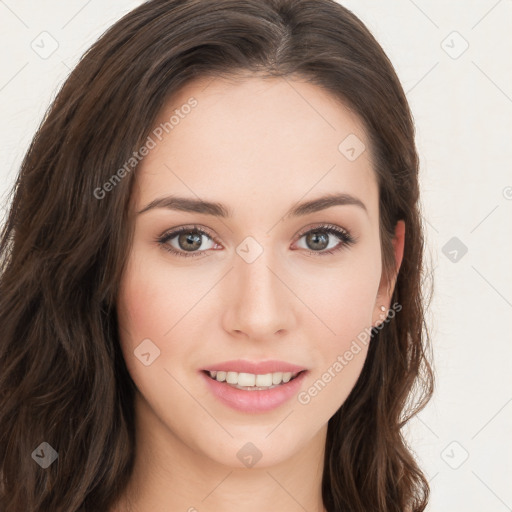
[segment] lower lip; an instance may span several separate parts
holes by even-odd
[[[243,412],[250,413],[264,412],[272,410],[280,406],[297,394],[305,377],[307,371],[303,371],[295,378],[288,382],[267,390],[251,390],[247,391],[235,388],[225,383],[213,379],[202,370],[200,373],[215,396],[222,402],[230,407]]]

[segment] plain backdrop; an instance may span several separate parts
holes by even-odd
[[[340,2],[360,17],[376,37],[392,61],[408,97],[415,120],[421,164],[422,201],[427,239],[427,262],[432,270],[435,293],[428,319],[435,353],[436,393],[429,405],[410,425],[405,433],[433,487],[428,511],[501,512],[512,509],[512,343],[509,324],[512,319],[512,65],[512,0],[451,1],[435,0],[356,0]],[[81,55],[112,23],[142,2],[123,0],[30,0],[0,0],[0,42],[1,52],[0,83],[0,214],[5,214],[7,192],[13,184],[23,156],[49,104]]]

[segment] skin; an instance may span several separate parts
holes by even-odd
[[[264,79],[252,75],[237,83],[218,78],[193,82],[168,101],[155,125],[166,120],[193,95],[199,104],[141,161],[131,205],[136,219],[134,239],[117,300],[122,349],[130,373],[139,390],[135,401],[137,437],[135,470],[129,488],[115,510],[227,512],[244,511],[323,511],[321,484],[327,424],[355,385],[368,351],[366,346],[305,406],[295,397],[271,412],[248,414],[224,406],[209,390],[196,371],[217,362],[233,359],[290,361],[310,370],[300,390],[308,390],[350,347],[356,336],[382,319],[381,304],[389,308],[393,286],[383,281],[379,234],[378,187],[372,165],[368,139],[358,118],[327,92],[313,84],[291,79]],[[175,227],[199,225],[217,240],[202,236],[202,256],[185,258],[170,254],[155,239]],[[223,203],[234,213],[232,218],[157,208],[135,215],[154,199],[172,194]],[[308,255],[315,247],[299,234],[326,222],[348,230],[357,242],[331,255]],[[281,219],[295,203],[335,192],[353,194],[365,204],[366,211],[354,205],[340,205],[301,217]],[[349,161],[337,148],[348,134],[355,134],[368,148],[354,161]],[[264,250],[254,262],[248,264],[235,250],[248,235],[254,238]],[[149,366],[143,365],[133,352],[148,337],[161,352]],[[245,467],[235,454],[251,441],[263,456],[253,468]],[[399,221],[393,243],[398,271],[403,253],[404,225]],[[328,233],[329,248],[344,242]],[[176,237],[166,244],[186,252]]]

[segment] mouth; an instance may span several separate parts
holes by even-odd
[[[273,389],[284,385],[292,381],[308,370],[303,370],[296,372],[275,372],[263,374],[256,374],[243,372],[208,370],[201,370],[205,375],[216,382],[223,383],[233,388],[246,391],[261,391]]]
[[[223,404],[242,413],[251,414],[269,412],[286,404],[299,392],[304,383],[309,370],[294,366],[279,363],[278,367],[265,363],[267,373],[262,373],[264,368],[257,369],[258,373],[249,373],[247,366],[239,369],[247,371],[243,372],[226,371],[233,370],[233,365],[222,364],[217,366],[225,369],[220,370],[212,368],[204,369],[199,372],[210,393]],[[293,371],[271,371],[277,369]]]

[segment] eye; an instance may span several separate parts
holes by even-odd
[[[218,243],[215,238],[203,229],[197,226],[184,226],[163,234],[157,241],[164,249],[173,254],[182,257],[190,257],[205,256],[208,249],[212,249]],[[308,230],[299,235],[299,240],[305,237],[307,246],[305,248],[308,254],[316,256],[328,255],[353,245],[356,241],[354,237],[346,230],[337,226],[329,224],[324,224]],[[200,249],[204,241],[204,237],[209,240],[212,245]],[[337,237],[339,243],[332,244]],[[309,246],[313,250],[308,249]]]
[[[163,248],[171,253],[181,257],[193,257],[205,255],[205,251],[213,247],[206,247],[199,251],[197,250],[203,245],[203,237],[207,238],[213,243],[216,241],[205,231],[197,226],[189,227],[185,226],[166,233],[157,239],[157,242],[162,245]]]
[[[305,237],[306,248],[304,247],[309,254],[315,256],[320,256],[329,255],[353,245],[356,241],[354,237],[346,230],[337,226],[329,224],[324,224],[309,230],[299,235],[299,240]],[[336,244],[334,239],[333,241],[333,236],[340,241]]]

